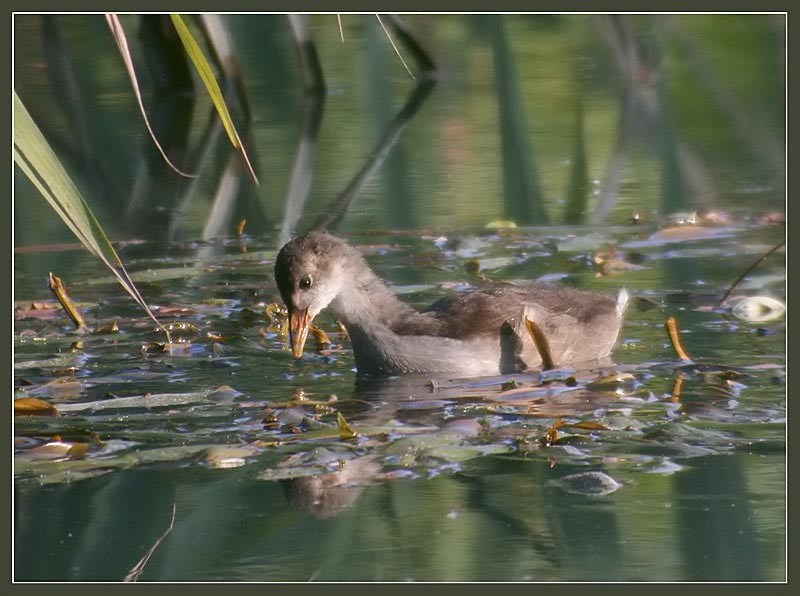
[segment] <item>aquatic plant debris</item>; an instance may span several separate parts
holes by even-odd
[[[781,319],[760,323],[773,334],[756,336],[750,323],[728,328],[735,321],[726,310],[697,311],[694,307],[709,304],[709,293],[685,292],[679,296],[639,287],[628,279],[596,280],[591,259],[565,261],[584,270],[586,282],[627,286],[632,295],[659,307],[630,311],[611,364],[582,370],[536,369],[477,379],[454,379],[443,377],[372,379],[354,377],[349,340],[333,319],[320,318],[319,328],[334,331],[336,348],[295,362],[285,350],[285,311],[268,290],[253,294],[253,278],[264,274],[250,259],[269,263],[276,251],[251,237],[251,254],[243,255],[234,244],[226,248],[221,268],[176,267],[174,262],[134,261],[133,266],[164,285],[159,317],[172,317],[173,348],[139,349],[153,339],[153,326],[127,316],[121,297],[107,294],[113,286],[91,286],[96,302],[80,306],[94,327],[110,333],[82,335],[77,341],[48,318],[15,317],[15,398],[42,400],[32,414],[15,415],[15,481],[39,484],[71,482],[132,469],[203,469],[221,476],[240,472],[265,481],[304,477],[317,486],[349,487],[353,475],[332,477],[344,460],[365,455],[371,458],[358,485],[447,476],[471,477],[495,458],[548,469],[547,482],[596,466],[621,485],[645,473],[683,474],[693,469],[692,458],[782,447],[785,407],[775,396],[785,390]],[[434,260],[418,260],[422,267],[436,267],[437,283],[408,283],[404,299],[428,305],[433,297],[464,288],[464,256],[443,248]],[[669,360],[661,310],[676,306],[686,307],[684,333],[701,362]],[[519,227],[510,235],[487,236],[473,246],[480,261],[518,250],[533,255],[543,242]],[[433,241],[393,235],[391,243],[373,237],[374,259],[426,254]],[[734,340],[764,345],[758,360],[723,345]],[[614,485],[590,476],[579,495],[601,494]],[[545,250],[540,257],[513,258],[506,267],[529,266],[531,258],[551,258]],[[287,458],[319,449],[338,454],[330,457]],[[21,309],[42,301],[31,299],[17,303]],[[500,268],[491,276],[518,277]],[[412,243],[414,250],[397,249],[400,241]],[[708,365],[709,354],[727,365]],[[161,277],[159,268],[183,274]],[[696,424],[717,425],[713,434]],[[93,279],[91,271],[73,287]],[[649,255],[654,263],[669,256]],[[722,240],[714,249],[729,250]]]
[[[592,471],[564,476],[553,482],[564,491],[569,493],[594,497],[606,496],[621,488],[622,484],[618,482],[606,473],[598,471]]]

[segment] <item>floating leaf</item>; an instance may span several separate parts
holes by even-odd
[[[566,476],[555,481],[556,484],[565,491],[570,493],[591,496],[602,496],[610,494],[619,489],[622,485],[607,474],[597,471],[593,471]]]
[[[613,249],[606,252],[599,252],[594,255],[592,259],[599,271],[599,275],[613,275],[628,271],[646,269],[641,265],[628,262],[619,257],[616,250]]]
[[[163,351],[171,355],[188,355],[192,344],[188,341],[183,340],[175,342],[169,342],[163,345]]]
[[[434,432],[438,430],[436,427],[426,426],[383,425],[385,426],[372,426],[358,427],[352,430],[360,437],[383,437],[389,435],[411,435]],[[278,442],[319,441],[340,439],[339,431],[338,427],[327,427],[297,433],[276,435],[271,438]]]
[[[770,212],[763,214],[759,218],[759,223],[766,224],[770,225],[775,224],[785,225],[786,221],[785,219],[786,215],[785,212],[779,211],[774,212]]]
[[[79,443],[59,440],[61,439],[57,439],[23,452],[23,456],[27,459],[36,459],[57,460],[65,458],[83,458],[88,452],[90,446],[86,443]]]
[[[628,247],[649,247],[660,246],[665,244],[686,242],[728,237],[734,235],[736,229],[729,227],[707,227],[695,225],[680,225],[674,227],[666,228],[655,233],[646,239],[624,242],[619,246]]]
[[[116,320],[115,320],[110,323],[95,329],[93,333],[98,335],[102,334],[111,334],[118,333],[120,330]]]
[[[33,368],[47,368],[55,370],[59,368],[70,368],[76,362],[76,356],[71,353],[64,353],[48,358],[31,360],[14,363],[14,370],[25,370]]]
[[[577,428],[587,430],[598,430],[609,431],[610,429],[602,424],[592,421],[582,421],[584,422],[570,423],[565,423],[561,425],[564,427]]]
[[[263,421],[265,427],[269,429],[276,428],[283,428],[288,427],[288,430],[293,431],[300,432],[303,426],[305,429],[316,428],[329,428],[329,425],[321,423],[307,414],[303,407],[299,406],[290,405],[286,407],[278,407],[269,410]]]
[[[682,225],[663,229],[651,235],[649,239],[652,242],[660,242],[664,243],[677,242],[714,238],[731,233],[733,231],[729,228],[717,228],[692,225]]]
[[[509,220],[495,220],[486,224],[485,228],[490,229],[515,228],[517,227],[516,222]]]
[[[65,377],[59,377],[53,380],[44,383],[26,386],[18,392],[28,396],[49,397],[59,399],[77,397],[84,393],[86,387],[84,382],[78,380],[70,376]]]
[[[57,408],[51,404],[42,400],[35,398],[20,398],[14,400],[14,412],[15,416],[55,416],[59,415]]]
[[[202,461],[210,467],[216,469],[229,469],[244,466],[246,462],[246,458],[255,455],[258,451],[257,447],[249,446],[232,446],[222,445],[208,448],[202,456]]]
[[[738,318],[750,322],[763,322],[778,319],[784,315],[786,308],[784,303],[774,298],[767,296],[753,296],[737,300],[733,306],[732,313]]]
[[[569,237],[557,242],[556,247],[559,252],[593,252],[598,250],[602,247],[612,243],[613,239],[607,235],[596,233],[588,233]]]
[[[44,303],[40,302],[29,305],[30,307],[15,307],[14,312],[14,316],[15,320],[32,319],[53,319],[62,315],[62,308],[55,303]]]
[[[234,388],[227,385],[223,385],[216,388],[211,391],[207,396],[208,399],[219,400],[227,400],[232,399],[238,396],[242,395],[242,393]]]
[[[537,403],[546,398],[552,398],[560,394],[574,391],[581,388],[573,385],[562,384],[550,384],[516,388],[503,391],[495,395],[489,395],[484,399],[494,402],[503,402],[513,405],[522,405],[528,403]]]
[[[510,452],[513,448],[509,445],[502,444],[484,445],[475,445],[452,442],[445,445],[441,445],[431,449],[424,454],[428,457],[439,459],[451,463],[464,461],[478,457],[488,455],[496,455]]]
[[[472,418],[460,418],[448,420],[442,427],[442,431],[446,433],[451,433],[465,437],[473,437],[477,436],[482,432],[483,428],[479,422]]]
[[[130,279],[134,282],[141,283],[145,283],[149,282],[154,283],[177,279],[193,279],[203,272],[203,268],[196,266],[182,266],[180,267],[175,267],[156,269],[147,269],[134,272],[129,275]],[[93,278],[82,282],[87,285],[102,285],[109,281],[105,278]]]
[[[210,392],[206,391],[169,394],[150,394],[135,396],[106,399],[91,402],[60,404],[59,408],[62,413],[68,411],[72,412],[79,411],[99,411],[122,408],[155,408],[172,407],[197,403],[207,401]]]
[[[620,393],[629,392],[635,390],[638,385],[636,378],[631,373],[613,373],[586,384],[586,388],[591,390],[605,392]]]

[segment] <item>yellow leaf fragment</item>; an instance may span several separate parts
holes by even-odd
[[[558,428],[564,426],[560,416],[556,420],[548,429],[545,435],[544,440],[545,446],[549,447],[553,444],[558,441]]]
[[[350,427],[350,426],[344,417],[341,412],[337,412],[337,423],[339,434],[340,439],[345,440],[353,439],[359,435]]]

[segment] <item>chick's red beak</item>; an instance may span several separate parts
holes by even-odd
[[[308,309],[292,309],[289,313],[289,333],[292,352],[294,358],[299,358],[302,356],[304,347],[308,334],[311,321],[314,316],[309,316]]]

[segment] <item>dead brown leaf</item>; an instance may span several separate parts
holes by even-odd
[[[59,413],[56,407],[45,401],[35,398],[31,397],[27,398],[14,399],[14,416],[58,416]]]

